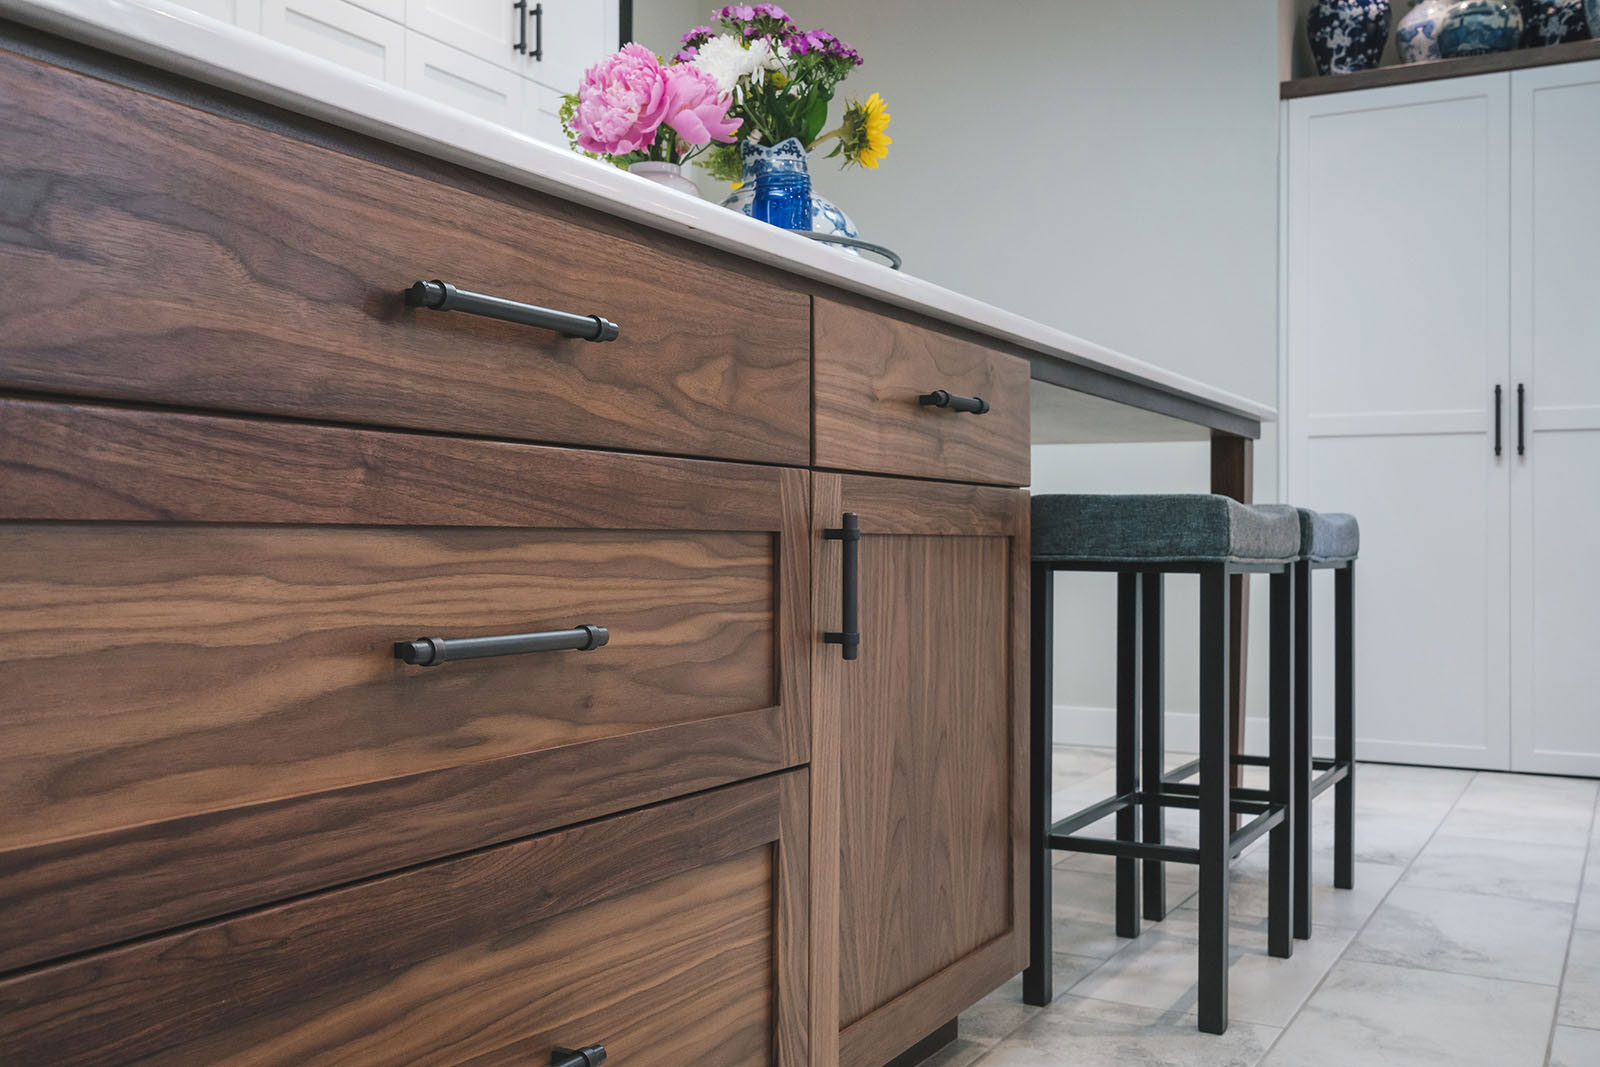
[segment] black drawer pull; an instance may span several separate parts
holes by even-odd
[[[445,311],[458,311],[551,330],[566,336],[597,342],[614,341],[619,335],[619,326],[597,315],[579,315],[457,289],[454,285],[437,280],[417,281],[405,293],[405,303],[409,306]]]
[[[920,396],[919,401],[922,406],[949,408],[959,412],[978,414],[985,414],[991,410],[989,403],[980,397],[967,397],[954,395],[942,389]]]
[[[527,34],[526,29],[527,13],[527,0],[515,0],[512,6],[518,27],[518,41],[512,45],[514,52],[527,55]]]
[[[861,639],[859,617],[859,545],[861,537],[857,513],[844,513],[841,528],[824,529],[823,534],[825,540],[838,540],[842,542],[842,632],[824,632],[824,643],[842,645],[842,659],[847,660],[858,660]]]
[[[395,643],[394,656],[410,665],[435,666],[452,661],[565,650],[589,651],[605,645],[609,642],[609,631],[603,627],[580,625],[572,629],[533,633],[457,639],[421,638],[415,641]]]
[[[576,1050],[561,1048],[554,1049],[551,1054],[550,1067],[596,1067],[606,1061],[607,1053],[602,1045],[584,1047]]]

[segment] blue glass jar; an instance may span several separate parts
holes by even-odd
[[[805,170],[795,171],[772,171],[760,174],[757,178],[755,196],[752,206],[752,217],[786,229],[808,231],[812,229],[812,203],[809,174]]]

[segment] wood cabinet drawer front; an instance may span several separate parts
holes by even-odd
[[[605,1046],[609,1062],[676,1067],[685,1064],[755,1065],[803,1063],[804,990],[805,775],[802,771],[731,787],[399,873],[0,980],[0,1061],[9,1065],[145,1063],[176,1064],[549,1063],[555,1047]]]
[[[519,189],[469,178],[473,192],[0,51],[0,182],[6,204],[0,231],[0,274],[25,284],[29,296],[0,308],[0,383],[14,388],[622,449],[805,465],[808,458],[809,305],[804,295],[703,262],[709,254],[587,215],[581,209]],[[442,279],[466,290],[618,322],[620,339],[598,344],[463,313],[406,308],[401,293],[416,280]]]
[[[825,468],[1019,486],[1030,482],[1029,413],[1029,367],[1024,359],[849,305],[819,298],[814,301],[814,464]],[[980,414],[921,404],[920,397],[937,391],[987,401],[989,412]]]
[[[3,707],[0,724],[0,966],[86,946],[83,939],[143,932],[189,918],[312,888],[803,762],[805,740],[790,610],[805,600],[803,472],[180,416],[13,402],[0,406],[13,465],[1,468],[0,579]],[[425,637],[463,638],[567,629],[584,623],[609,628],[610,642],[599,650],[543,652],[416,667],[396,660],[393,644]],[[114,488],[121,466],[41,445],[63,431],[98,440],[97,451],[145,464],[145,484],[125,486],[134,506],[176,510],[170,523],[131,522],[116,503],[52,502],[31,473],[35,460]],[[387,477],[416,474],[441,501],[462,504],[451,525],[394,521],[379,505],[349,504],[346,523],[325,514],[309,481],[338,478],[342,462],[377,491]],[[183,504],[158,484],[162,471],[215,492],[282,492],[273,522],[258,522],[247,501]],[[60,894],[94,894],[97,918],[57,930]],[[499,521],[483,517],[490,500],[462,477],[519,486]],[[210,436],[213,450],[184,471],[169,464],[187,441]],[[676,516],[638,501],[644,492],[680,494]],[[229,864],[193,851],[214,836]],[[142,879],[139,893],[117,895],[123,879]],[[386,792],[391,811],[368,812]]]

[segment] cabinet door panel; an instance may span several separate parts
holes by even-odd
[[[342,0],[261,0],[261,31],[264,35],[384,82],[400,84],[404,81],[404,28],[398,23]]]
[[[805,982],[804,890],[806,866],[805,771],[757,780],[412,869],[62,963],[0,982],[0,1060],[13,1067],[126,1063],[175,1064],[549,1064],[553,1047],[601,1044],[614,1062],[665,1067],[687,1064],[804,1065],[804,1007],[788,993]]]
[[[0,710],[0,971],[806,762],[806,472],[141,411],[0,400],[0,618],[0,689],[15,695]],[[583,623],[610,627],[610,644],[598,649],[496,657],[423,668],[397,662],[394,642],[566,629]]]
[[[1288,467],[1290,500],[1307,507],[1356,513],[1364,528],[1357,602],[1357,752],[1368,758],[1505,769],[1509,757],[1508,658],[1506,646],[1509,451],[1494,457],[1495,386],[1502,388],[1502,420],[1509,419],[1513,397],[1507,380],[1508,96],[1504,77],[1486,76],[1294,100],[1288,104],[1287,249]],[[1324,597],[1312,670],[1317,720],[1323,721],[1332,699],[1329,610]],[[1395,173],[1405,174],[1405,196],[1394,193]]]
[[[521,79],[511,72],[468,53],[408,30],[407,37],[405,87],[411,90],[501,126],[513,129],[521,129],[524,98]]]
[[[846,662],[835,645],[815,650],[819,695],[815,761],[833,764],[838,784],[837,870],[832,877],[838,917],[835,1003],[842,1065],[879,1065],[901,1052],[895,1040],[932,1030],[1022,968],[1024,951],[1021,865],[1025,840],[1024,784],[1026,668],[1022,621],[1026,612],[1027,495],[1019,491],[818,474],[812,523],[821,529],[838,524],[843,511],[860,515],[860,656]],[[832,627],[840,616],[840,543],[822,540],[817,561],[819,626]]]
[[[1600,142],[1578,132],[1593,129],[1600,110],[1600,62],[1518,72],[1512,76],[1512,378],[1525,389],[1526,453],[1512,457],[1512,768],[1545,773],[1600,775],[1600,659],[1593,654],[1600,629],[1600,571],[1594,564],[1600,534],[1600,319],[1594,310],[1600,289],[1600,216],[1573,206],[1593,201],[1595,176],[1600,172]]]
[[[259,31],[261,23],[261,0],[175,0],[179,5],[216,19],[253,31]]]
[[[523,71],[525,75],[562,93],[576,92],[584,71],[595,62],[618,47],[617,0],[539,0],[542,10],[543,58],[529,61]],[[530,50],[534,39],[534,23],[530,20],[529,34]]]
[[[515,51],[513,46],[519,39],[518,21],[523,12],[514,8],[511,0],[404,0],[406,24],[408,28],[504,69],[514,69],[526,61],[522,53]],[[533,41],[533,31],[530,18],[527,40]]]

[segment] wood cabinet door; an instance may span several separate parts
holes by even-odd
[[[608,1062],[639,1067],[805,1067],[806,772],[801,768],[372,879],[0,979],[0,1061],[12,1067],[106,1064],[424,1064],[549,1065],[555,1047],[604,1046]]]
[[[860,648],[852,661],[819,633],[814,647],[813,840],[814,1031],[821,1064],[836,1027],[839,1064],[876,1067],[904,1051],[906,1034],[922,1037],[1026,966],[1025,905],[1028,496],[1023,491],[874,477],[817,474],[813,484],[814,617],[818,632],[839,629],[843,601],[842,542],[824,538],[847,512],[858,515]]]
[[[807,762],[809,564],[806,471],[274,422],[0,398],[0,693],[0,960],[5,971]],[[608,628],[604,648],[491,656],[424,668],[397,659],[396,643],[568,630],[583,624]]]

